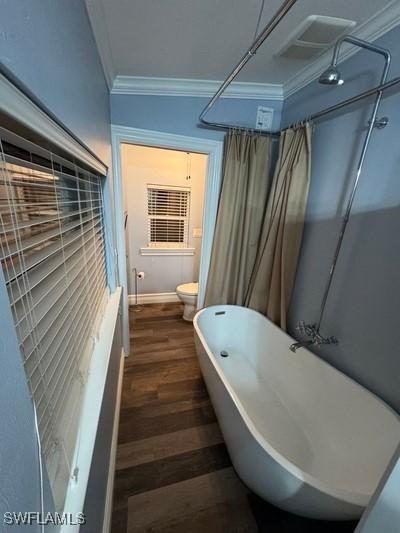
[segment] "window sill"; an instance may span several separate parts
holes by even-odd
[[[195,253],[195,248],[190,247],[180,248],[168,248],[156,247],[140,247],[140,254],[143,256],[193,256]]]
[[[80,475],[75,478],[70,478],[63,510],[75,516],[84,510],[84,504],[96,439],[107,375],[120,305],[121,293],[122,288],[118,287],[110,297],[104,312],[98,338],[93,350],[79,424],[78,443],[75,450],[72,471],[76,467]],[[78,533],[80,526],[76,524],[73,526],[64,523],[59,531],[63,533]]]

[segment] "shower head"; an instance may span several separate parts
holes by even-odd
[[[324,71],[320,76],[319,79],[319,83],[326,85],[341,85],[345,82],[344,81],[341,77],[340,72],[336,65],[332,64],[331,64],[329,68]]]

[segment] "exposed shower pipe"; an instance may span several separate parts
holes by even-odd
[[[380,82],[381,84],[385,83],[390,65],[391,57],[389,50],[374,44],[351,35],[347,35],[337,40],[335,45],[332,59],[330,67],[337,69],[337,66],[340,50],[344,42],[348,42],[348,43],[378,54],[382,55],[385,59],[385,65]]]
[[[400,77],[396,77],[382,84],[380,84],[374,87],[356,95],[331,106],[320,111],[314,114],[309,115],[305,120],[312,122],[329,114],[337,111],[351,105],[375,95],[381,92],[383,93],[387,90],[392,88],[400,84]]]
[[[298,323],[297,330],[310,339],[306,341],[295,342],[289,348],[294,352],[301,347],[313,345],[337,344],[337,339],[333,336],[324,336],[320,333],[320,329],[338,260],[344,237],[346,231],[364,163],[374,127],[382,128],[387,124],[387,119],[377,121],[377,115],[383,93],[382,87],[385,86],[391,59],[391,55],[388,50],[351,36],[346,36],[338,40],[335,46],[331,64],[320,76],[319,82],[325,85],[340,85],[344,82],[337,66],[338,58],[341,46],[344,42],[348,42],[363,49],[382,55],[385,59],[385,63],[382,74],[380,83],[381,89],[377,91],[373,108],[366,135],[363,143],[356,174],[346,208],[332,262],[325,288],[320,309],[319,319],[317,324],[305,324],[304,320]]]
[[[377,115],[383,93],[382,87],[377,93],[371,116],[358,163],[357,171],[350,195],[347,205],[333,259],[325,289],[320,310],[320,314],[316,329],[319,333],[323,318],[327,301],[336,267],[344,236],[350,216],[360,177],[371,138],[373,130],[377,125]],[[340,49],[344,41],[377,54],[382,55],[385,59],[385,63],[379,85],[383,86],[386,82],[391,60],[391,55],[388,50],[354,37],[350,36],[345,36],[337,41],[334,50],[332,61],[329,69],[321,75],[319,81],[324,84],[330,75],[336,80],[328,84],[339,84],[342,80],[337,65]]]

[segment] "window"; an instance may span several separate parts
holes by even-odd
[[[148,185],[147,189],[148,199],[148,247],[175,248],[184,248],[188,247],[189,233],[190,191],[190,189],[185,188]]]
[[[0,258],[30,391],[36,406],[41,443],[55,503],[58,510],[63,508],[76,443],[81,406],[95,337],[108,296],[105,264],[102,195],[102,177],[86,168],[59,156],[5,130],[0,127]]]

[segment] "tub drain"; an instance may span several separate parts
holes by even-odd
[[[228,357],[229,355],[229,353],[227,351],[223,350],[220,352],[221,357]]]

